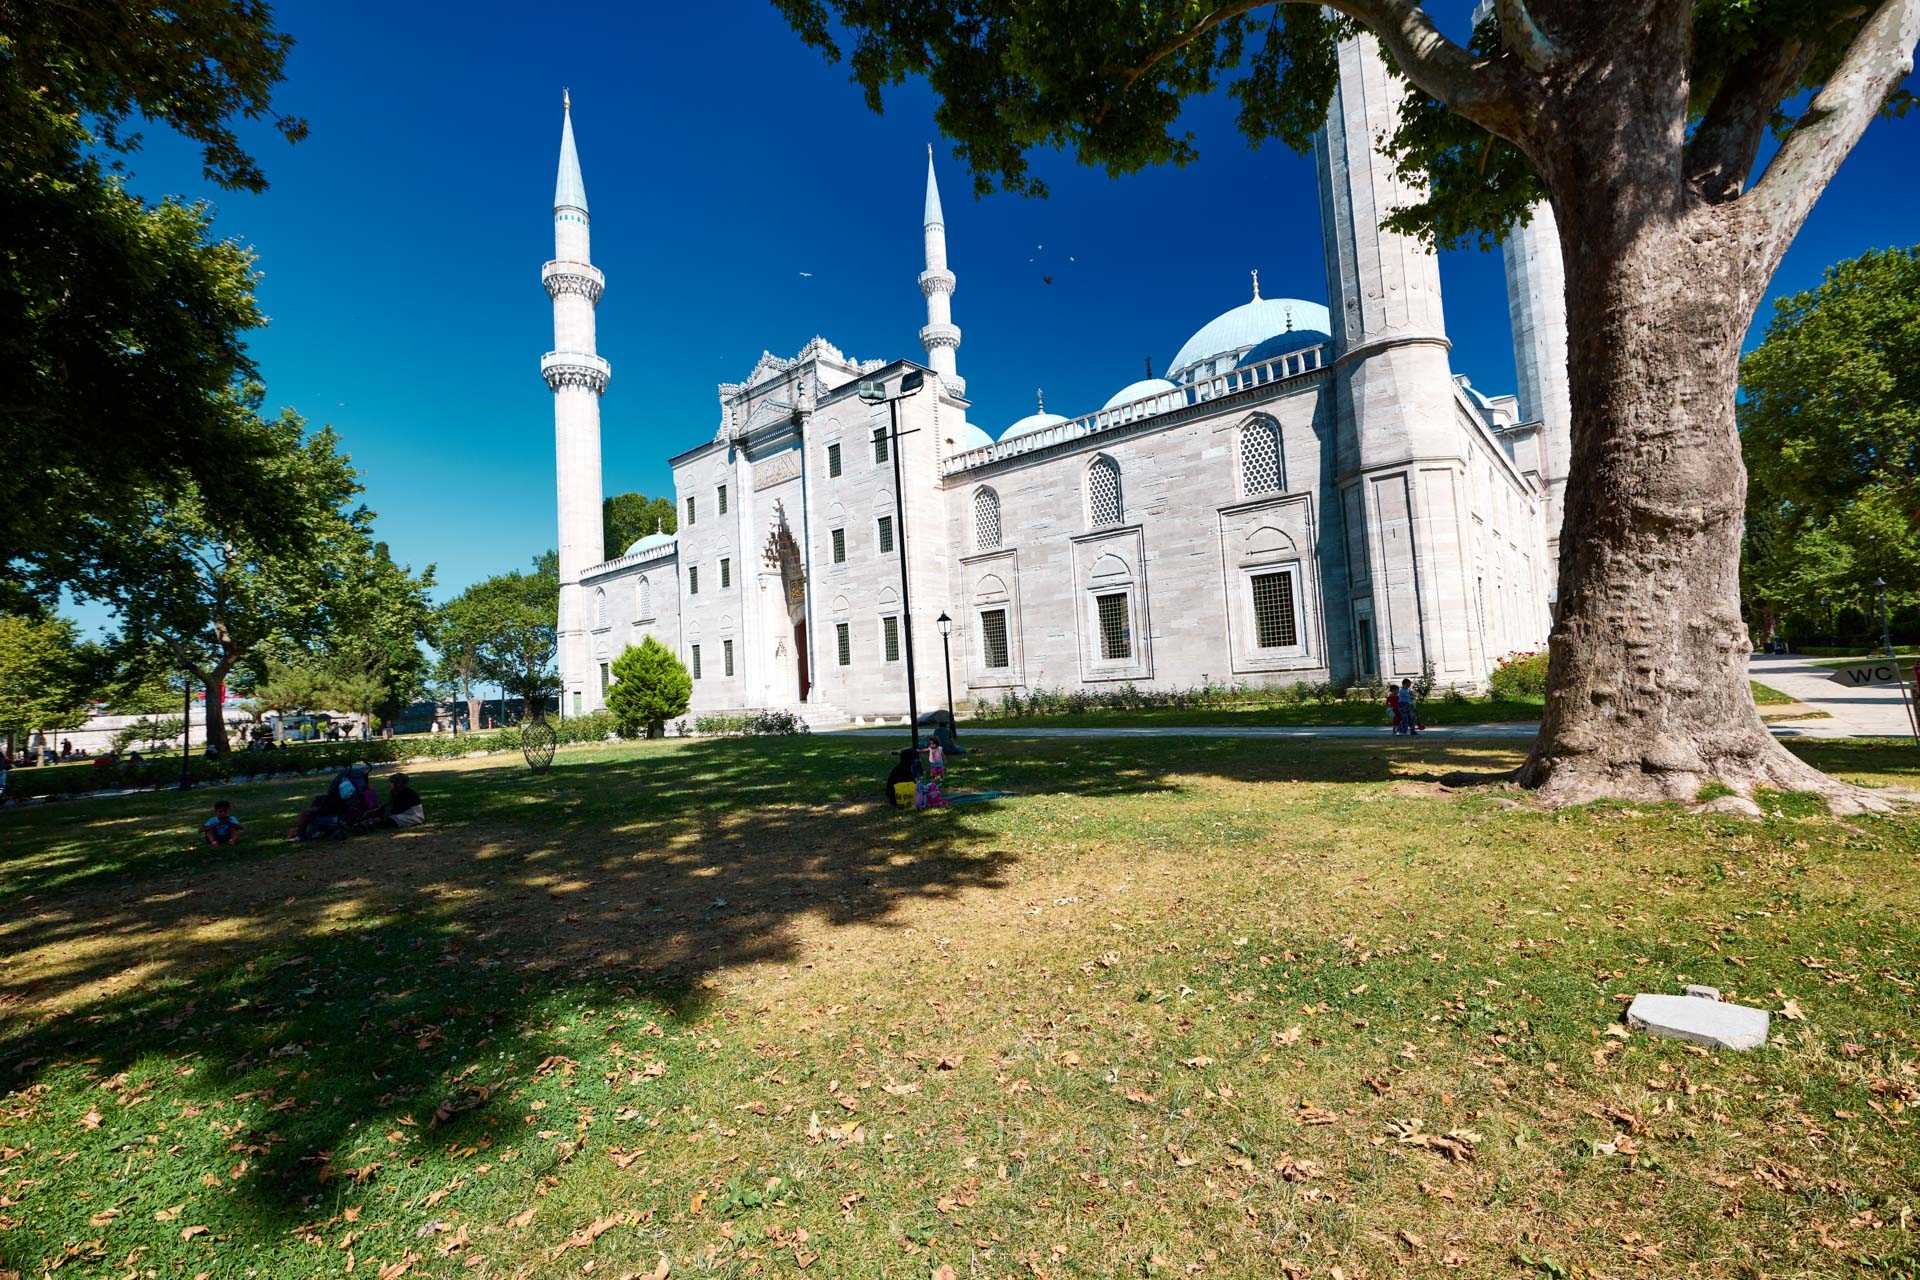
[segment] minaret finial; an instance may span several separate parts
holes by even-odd
[[[563,111],[570,111],[570,89],[563,86]]]
[[[1256,301],[1261,299],[1259,284],[1259,273],[1257,267],[1251,271],[1252,281],[1252,299]]]

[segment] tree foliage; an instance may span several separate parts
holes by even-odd
[[[649,498],[637,492],[628,492],[607,497],[603,501],[603,545],[606,556],[610,558],[622,555],[629,546],[642,537],[658,532],[673,535],[677,530],[677,517],[673,500],[669,498]]]
[[[0,615],[0,734],[18,735],[38,729],[76,728],[84,721],[99,672],[96,650],[79,639],[77,627],[68,619]]]
[[[557,647],[558,579],[549,554],[536,558],[534,571],[499,574],[474,584],[441,607],[435,618],[434,641],[448,669],[467,672],[468,689],[475,680],[496,683],[509,694],[521,698],[528,711],[558,686],[554,665]]]
[[[208,208],[171,199],[151,206],[129,193],[115,171],[141,139],[125,127],[134,118],[163,124],[200,147],[208,179],[231,189],[262,191],[265,176],[233,132],[236,118],[268,118],[289,141],[305,136],[305,122],[275,113],[270,100],[292,41],[274,28],[267,5],[221,0],[134,1],[105,8],[83,4],[0,3],[0,224],[8,229],[0,260],[0,361],[10,372],[0,407],[0,444],[9,462],[0,479],[0,608],[20,610],[33,596],[44,602],[97,549],[85,539],[99,525],[73,521],[73,512],[136,517],[147,489],[188,482],[226,492],[219,519],[269,537],[271,491],[261,479],[262,443],[230,392],[253,371],[241,338],[259,323],[251,253],[211,235]]]
[[[1751,610],[1771,619],[1800,610],[1874,606],[1883,579],[1894,607],[1920,599],[1920,246],[1868,253],[1830,267],[1819,287],[1778,300],[1766,337],[1742,362],[1742,435],[1750,476],[1745,585]]]
[[[607,707],[614,715],[621,737],[633,737],[645,733],[648,737],[659,737],[665,722],[686,713],[693,688],[690,674],[675,654],[650,635],[638,646],[629,646],[613,661],[611,672],[615,682],[607,692]]]

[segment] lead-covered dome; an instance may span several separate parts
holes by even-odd
[[[1058,414],[1049,413],[1045,410],[1043,393],[1036,392],[1037,411],[1018,420],[1005,429],[1000,436],[1001,441],[1018,438],[1057,425],[1066,423],[1070,420]]]
[[[1257,294],[1253,299],[1215,317],[1193,334],[1177,352],[1169,366],[1169,377],[1178,382],[1224,372],[1243,362],[1243,358],[1266,343],[1293,341],[1289,335],[1300,335],[1296,345],[1307,346],[1330,340],[1331,318],[1326,305],[1293,298],[1260,298]],[[1269,358],[1284,351],[1269,351],[1260,358]]]
[[[986,431],[971,422],[962,422],[949,428],[945,440],[950,452],[961,453],[990,446],[993,441]]]
[[[674,545],[675,538],[660,531],[644,536],[632,543],[623,554],[629,556],[652,550],[661,547]]]
[[[1149,377],[1131,383],[1117,391],[1102,406],[1103,410],[1116,408],[1161,394],[1178,390],[1175,384],[1163,378]]]

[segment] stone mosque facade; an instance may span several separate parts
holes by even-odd
[[[678,653],[694,677],[691,714],[785,708],[817,726],[906,713],[909,626],[922,711],[946,704],[939,615],[950,617],[953,697],[962,704],[1019,691],[1433,677],[1440,685],[1479,686],[1504,655],[1545,645],[1569,433],[1559,249],[1551,224],[1539,218],[1509,238],[1506,261],[1520,395],[1488,398],[1451,369],[1436,255],[1382,220],[1412,198],[1374,144],[1392,126],[1400,92],[1370,36],[1342,44],[1337,92],[1315,151],[1330,306],[1254,294],[1198,328],[1159,377],[1131,383],[1076,418],[1040,410],[991,434],[970,418],[943,210],[929,154],[924,217],[924,360],[856,360],[819,337],[788,359],[764,353],[742,381],[720,385],[718,429],[671,460],[680,529],[617,549],[602,547],[599,405],[611,368],[596,352],[594,313],[605,279],[591,264],[588,204],[567,106],[555,196],[555,258],[541,272],[553,305],[556,349],[541,360],[555,403],[560,575],[559,664],[565,715],[603,707],[614,658],[649,635]],[[899,435],[889,431],[889,408],[860,398],[859,383],[881,381],[893,392],[916,369],[924,388],[895,402]]]

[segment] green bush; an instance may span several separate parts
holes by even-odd
[[[1496,698],[1511,701],[1543,701],[1546,693],[1548,666],[1548,653],[1542,652],[1511,655],[1501,661],[1489,678],[1489,688]]]
[[[808,726],[794,713],[786,711],[759,711],[748,713],[716,714],[699,717],[694,721],[694,733],[707,736],[782,736],[810,733]]]
[[[693,685],[689,673],[676,655],[649,635],[640,646],[628,646],[614,661],[611,671],[615,680],[606,697],[619,736],[631,738],[644,733],[649,737],[661,737],[666,721],[687,712]]]

